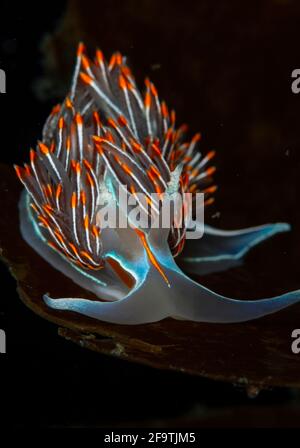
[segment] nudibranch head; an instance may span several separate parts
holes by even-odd
[[[51,299],[46,295],[46,303],[51,307],[75,311],[95,318],[122,323],[136,323],[149,322],[169,316],[194,320],[223,321],[247,320],[276,310],[296,301],[294,296],[262,303],[254,309],[253,303],[234,301],[215,295],[186,277],[173,260],[185,250],[187,218],[191,211],[191,202],[184,200],[187,192],[193,197],[199,192],[205,195],[204,206],[212,203],[216,186],[211,182],[215,167],[210,163],[216,153],[212,150],[203,156],[197,147],[202,135],[197,134],[189,141],[184,140],[186,124],[177,128],[174,110],[169,111],[165,102],[160,100],[155,86],[149,79],[145,79],[145,94],[141,94],[124,57],[119,53],[114,53],[108,63],[98,49],[93,61],[87,57],[83,44],[79,44],[76,63],[70,91],[63,103],[54,107],[44,126],[42,137],[35,150],[30,149],[30,163],[22,167],[15,167],[17,175],[25,187],[26,193],[20,204],[21,230],[26,241],[54,266],[103,300],[117,303],[106,303],[81,299]],[[117,191],[122,187],[136,199],[146,218],[158,217],[165,197],[176,192],[182,198],[180,217],[173,216],[167,228],[150,229],[130,227],[102,228],[101,206],[122,208]],[[198,247],[201,261],[201,243],[206,255],[202,261],[210,263],[219,262],[220,254],[229,264],[234,262],[253,245],[275,233],[286,230],[285,225],[269,225],[220,235],[216,229],[206,228],[204,239],[192,247]],[[193,267],[198,262],[194,256],[189,258],[189,248],[182,262]],[[125,220],[129,220],[128,211],[122,210]],[[189,300],[183,297],[189,290],[192,296]],[[218,311],[214,310],[216,299]],[[142,203],[140,194],[146,199]],[[212,242],[208,248],[207,239]]]

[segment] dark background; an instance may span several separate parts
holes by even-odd
[[[280,235],[253,251],[246,259],[247,272],[236,269],[202,279],[203,283],[221,293],[234,297],[244,294],[252,297],[269,296],[299,288],[299,258],[300,236],[299,197],[300,151],[299,116],[300,96],[291,92],[291,72],[300,65],[299,54],[300,5],[298,1],[270,0],[256,2],[164,1],[143,1],[51,2],[51,7],[33,2],[23,11],[19,8],[12,12],[2,8],[0,67],[7,73],[7,95],[0,95],[1,123],[1,161],[9,164],[25,162],[30,147],[40,138],[42,126],[52,106],[66,93],[78,40],[83,38],[92,53],[98,44],[108,57],[115,49],[126,53],[139,81],[149,75],[168,104],[176,109],[179,122],[187,122],[192,132],[202,131],[204,137],[203,150],[217,149],[217,191],[216,204],[207,211],[207,221],[220,228],[236,228],[276,221],[288,221],[294,226],[291,234]],[[13,408],[12,421],[15,426],[67,426],[71,425],[88,426],[131,424],[145,426],[154,424],[216,426],[294,425],[293,411],[299,404],[299,391],[287,389],[264,391],[253,401],[241,387],[153,369],[86,351],[57,336],[57,327],[36,316],[21,303],[15,291],[15,281],[1,264],[1,316],[4,321],[1,327],[7,330],[7,359],[10,364],[10,392]]]

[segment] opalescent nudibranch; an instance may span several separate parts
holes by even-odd
[[[143,193],[150,204],[152,192],[162,196],[168,194],[171,187],[181,194],[201,192],[205,194],[205,205],[210,205],[216,186],[211,182],[215,167],[210,164],[215,154],[213,150],[202,156],[197,146],[202,135],[196,134],[190,142],[183,141],[185,126],[176,128],[175,111],[169,111],[165,102],[161,102],[154,84],[145,79],[145,95],[141,95],[124,57],[119,53],[114,53],[109,62],[105,60],[101,51],[97,50],[93,61],[86,56],[84,46],[80,43],[70,91],[63,103],[54,107],[44,126],[42,139],[35,150],[30,150],[30,164],[15,168],[18,176],[25,187],[19,205],[22,237],[50,264],[87,290],[92,291],[100,300],[90,300],[82,298],[52,298],[45,293],[43,299],[48,306],[54,309],[73,311],[100,320],[123,324],[139,324],[158,321],[167,317],[204,322],[239,322],[253,319],[269,314],[300,301],[300,290],[276,297],[258,300],[236,300],[224,297],[209,290],[189,278],[186,273],[205,273],[224,269],[236,265],[253,246],[277,233],[290,230],[286,223],[269,224],[235,231],[224,231],[204,225],[204,237],[198,240],[186,240],[186,227],[170,222],[169,228],[140,229],[129,226],[125,228],[102,228],[99,216],[99,201],[109,192],[108,207],[120,207],[116,190],[124,184],[133,196]],[[174,260],[179,259],[184,272]]]

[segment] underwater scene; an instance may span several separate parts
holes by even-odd
[[[7,1],[3,7],[0,52],[0,103],[4,139],[0,163],[0,244],[2,291],[0,303],[0,347],[2,361],[10,363],[13,396],[17,407],[10,423],[14,428],[100,428],[100,441],[110,444],[200,444],[200,428],[299,428],[300,416],[300,218],[299,203],[300,145],[299,122],[300,92],[300,67],[298,45],[300,6],[296,0],[265,0],[258,2],[193,2],[136,0],[116,1],[68,0],[46,7],[32,3],[12,12]],[[30,401],[33,411],[25,412]]]

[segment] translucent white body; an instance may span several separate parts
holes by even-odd
[[[55,268],[62,272],[76,283],[97,295],[101,301],[94,301],[82,298],[51,298],[48,294],[44,294],[44,301],[50,308],[76,312],[96,319],[119,324],[141,324],[159,321],[168,317],[199,322],[216,322],[225,323],[246,321],[267,315],[300,301],[300,290],[292,292],[277,297],[257,300],[236,300],[224,297],[211,291],[192,280],[180,270],[174,260],[167,243],[166,234],[158,229],[149,236],[149,245],[163,268],[169,280],[169,287],[158,272],[149,261],[138,238],[130,228],[117,231],[108,229],[107,241],[110,247],[104,250],[107,256],[115,256],[125,269],[135,277],[135,286],[130,290],[111,273],[108,267],[93,275],[77,268],[45,244],[40,235],[38,230],[30,216],[30,211],[26,202],[26,196],[24,192],[20,202],[21,231],[24,238],[35,250]],[[197,242],[193,241],[193,252],[197,250],[197,257],[188,255],[185,263],[194,273],[197,269],[212,273],[214,264],[218,271],[240,261],[242,256],[253,246],[274,234],[288,230],[289,226],[283,223],[277,223],[235,231],[222,231],[207,226],[205,237]]]

